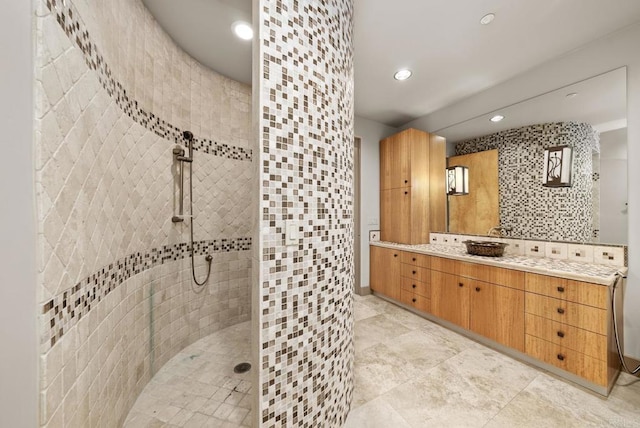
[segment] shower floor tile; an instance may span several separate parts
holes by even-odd
[[[235,364],[250,361],[250,322],[244,322],[212,334],[188,346],[169,361],[157,372],[142,392],[131,410],[123,426],[127,428],[168,427],[216,427],[235,428],[251,426],[251,371],[239,374],[233,371]]]

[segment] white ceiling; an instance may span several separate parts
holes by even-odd
[[[447,143],[451,144],[471,138],[506,130],[539,123],[576,121],[593,125],[598,131],[603,132],[626,127],[626,68],[620,68],[549,92],[481,115],[433,132],[446,138]],[[498,114],[504,116],[503,120],[494,124],[488,119]],[[567,97],[568,93],[576,96]]]
[[[355,0],[354,40],[355,58],[355,115],[393,126],[400,126],[418,117],[426,115],[516,76],[534,67],[640,20],[640,0]],[[252,0],[142,0],[163,27],[182,48],[205,65],[231,78],[247,83],[251,80],[251,45],[231,35],[230,28],[233,22],[240,19],[250,21]],[[413,78],[403,82],[394,81],[392,75],[401,66],[414,70]],[[479,24],[480,17],[489,12],[495,13],[497,19],[486,27]]]
[[[239,39],[231,31],[232,24],[238,20],[252,24],[252,0],[142,0],[144,4],[163,28],[182,49],[203,64],[223,75],[247,84],[251,84],[251,57],[252,53],[251,42]]]

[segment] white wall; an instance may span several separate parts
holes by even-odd
[[[627,163],[627,133],[626,127],[600,134],[600,210],[600,242],[607,243],[616,243],[627,244],[628,236],[627,181],[628,172]]]
[[[432,132],[478,115],[547,91],[556,88],[603,73],[622,66],[627,66],[628,161],[632,165],[640,163],[640,55],[637,50],[640,43],[640,22],[585,46],[566,55],[541,65],[510,80],[460,102],[406,124],[402,128],[412,127]],[[640,312],[636,309],[640,298],[640,223],[630,221],[628,225],[629,265],[629,274],[625,296],[625,355],[640,359]],[[640,168],[630,168],[628,176],[628,218],[637,218],[640,206]]]
[[[369,230],[380,230],[379,193],[379,141],[384,138],[397,132],[397,129],[371,120],[355,117],[355,136],[361,138],[361,162],[360,185],[361,192],[360,203],[361,259],[361,287],[369,287]]]
[[[3,60],[0,78],[0,123],[2,127],[2,157],[4,161],[0,170],[0,199],[4,207],[0,212],[0,301],[4,304],[0,313],[0,415],[0,426],[19,428],[36,426],[38,413],[37,398],[37,364],[35,234],[33,167],[32,86],[33,73],[32,50],[32,4],[29,0],[3,3],[5,20],[0,28],[0,56]]]

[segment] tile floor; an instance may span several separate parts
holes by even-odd
[[[355,308],[356,386],[352,410],[344,428],[498,427],[640,427],[640,379],[623,374],[608,399],[601,397],[513,359],[402,309],[375,296],[356,296]],[[246,322],[213,334],[189,346],[167,363],[154,377],[139,397],[124,424],[124,428],[157,427],[250,427],[250,373],[239,375],[233,373],[233,365],[250,359],[250,323]]]
[[[199,428],[203,427],[228,428],[251,427],[251,372],[237,374],[233,372],[234,366],[241,362],[250,362],[250,322],[244,322],[212,334],[192,344],[175,356],[158,371],[137,399],[124,424],[124,428],[171,427]]]
[[[355,310],[356,321],[355,334],[356,359],[355,366],[356,385],[353,405],[345,428],[491,427],[640,427],[640,379],[623,374],[609,397],[604,398],[575,386],[459,335],[374,296],[356,297]]]

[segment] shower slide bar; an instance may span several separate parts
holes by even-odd
[[[189,156],[185,156],[185,151],[183,147],[174,147],[173,152],[174,160],[179,162],[179,180],[180,184],[179,191],[179,205],[178,214],[172,217],[172,222],[176,223],[184,221],[185,217],[191,217],[184,214],[184,162],[191,163],[193,162],[193,135],[190,131],[186,131],[182,134],[188,143]]]
[[[174,148],[172,152],[173,156],[175,162],[179,162],[180,197],[178,214],[172,217],[172,222],[177,223],[184,222],[185,218],[189,219],[190,245],[189,244],[192,276],[194,283],[200,288],[195,292],[200,292],[205,288],[201,288],[209,281],[213,257],[210,253],[204,257],[207,264],[207,271],[206,278],[202,281],[198,281],[195,270],[194,251],[194,227],[193,204],[193,134],[189,131],[183,131],[183,138],[187,141],[188,149],[188,156],[185,156],[185,151],[183,147],[179,146]],[[184,167],[185,163],[189,163],[189,198],[190,210],[188,215],[184,215],[184,175],[185,171]]]

